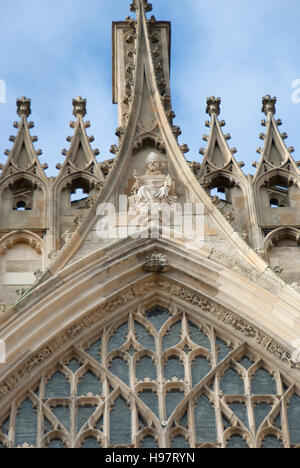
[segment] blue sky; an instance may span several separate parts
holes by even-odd
[[[229,146],[237,146],[237,160],[246,162],[245,173],[253,172],[252,161],[259,159],[255,149],[262,143],[258,136],[262,130],[261,97],[266,94],[278,97],[277,116],[283,120],[282,130],[288,133],[287,145],[296,147],[295,159],[300,159],[297,152],[300,117],[300,105],[292,102],[292,82],[300,77],[300,3],[296,0],[192,0],[152,0],[154,13],[157,19],[172,21],[172,52],[171,79],[173,107],[177,116],[175,123],[182,127],[181,143],[187,143],[191,149],[188,159],[201,160],[198,150],[203,145],[202,134],[207,132],[204,123],[207,118],[205,112],[206,96],[214,95],[222,97],[222,119],[226,120],[225,132],[233,135]],[[72,117],[72,98],[80,95],[88,100],[88,118],[92,125],[88,132],[96,137],[93,146],[100,149],[99,161],[110,158],[109,147],[117,141],[114,134],[117,126],[117,107],[112,104],[111,77],[111,22],[122,20],[128,15],[130,0],[50,0],[0,0],[0,80],[5,80],[7,88],[7,104],[0,104],[0,162],[5,163],[4,149],[12,147],[8,137],[16,132],[11,125],[16,119],[15,99],[24,95],[32,99],[32,119],[36,125],[32,133],[40,138],[35,147],[44,150],[40,160],[49,164],[48,175],[57,175],[56,163],[64,161],[60,151],[69,146],[64,138],[73,133],[68,124]]]

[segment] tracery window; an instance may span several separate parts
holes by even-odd
[[[75,346],[50,369],[41,376],[35,384],[12,402],[11,407],[0,413],[0,448],[23,446],[53,448],[81,447],[86,448],[124,447],[161,448],[209,447],[230,448],[287,448],[300,446],[300,391],[256,352],[233,337],[229,338],[209,324],[173,306],[169,311],[161,306],[146,310],[140,308],[129,315],[120,317],[96,335]]]

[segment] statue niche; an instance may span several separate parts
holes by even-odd
[[[165,174],[166,170],[166,164],[158,154],[152,151],[147,158],[146,163],[146,171],[145,175],[139,176],[135,169],[134,174],[135,182],[132,188],[130,197],[129,198],[129,213],[137,215],[145,214],[153,206],[159,210],[163,210],[166,205],[172,205],[176,203],[178,199],[176,194],[175,181],[171,178],[169,174]]]

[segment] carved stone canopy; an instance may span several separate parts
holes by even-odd
[[[25,97],[21,97],[19,100],[18,98],[16,102],[17,104],[17,114],[21,117],[23,116],[28,117],[31,113],[31,100]]]

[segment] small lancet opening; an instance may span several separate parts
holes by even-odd
[[[268,190],[269,200],[269,204],[270,208],[282,208],[290,206],[290,202],[289,189],[288,182],[283,178],[279,176],[275,176],[277,177],[270,179],[267,186]]]
[[[18,201],[20,202],[16,203],[16,207],[15,210],[18,211],[24,211],[28,209],[26,203],[23,201]]]
[[[15,211],[28,211],[33,209],[33,200],[34,188],[31,182],[24,179],[20,179],[13,184],[9,187],[11,192],[12,202],[12,209]]]
[[[73,181],[71,186],[70,195],[70,202],[72,206],[73,206],[87,199],[90,195],[90,186],[89,182],[81,178]]]
[[[231,182],[227,179],[224,177],[218,177],[213,180],[212,180],[209,188],[209,192],[211,197],[217,197],[221,200],[231,204],[232,203],[231,196]]]
[[[220,200],[226,201],[226,196],[225,189],[222,187],[216,187],[210,191],[210,196],[213,197],[217,196]]]
[[[78,201],[81,201],[89,197],[89,194],[84,192],[84,189],[82,188],[77,188],[79,189],[75,189],[71,194],[71,196],[70,198],[71,204]]]

